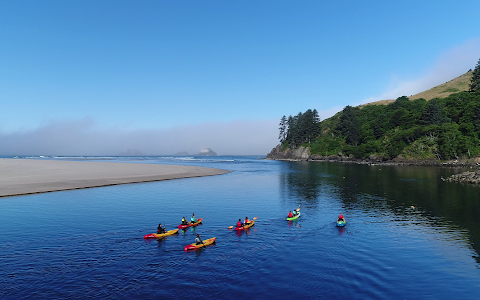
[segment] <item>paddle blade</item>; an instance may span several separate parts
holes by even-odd
[[[254,217],[253,220],[256,220],[257,218],[258,217]]]
[[[233,229],[233,226],[229,226],[228,229]]]

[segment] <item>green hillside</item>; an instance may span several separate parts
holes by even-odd
[[[294,149],[300,146],[310,147],[310,153],[319,156],[343,155],[362,159],[373,157],[384,160],[398,159],[417,160],[446,160],[463,158],[468,159],[480,156],[480,89],[473,82],[480,82],[480,59],[473,73],[469,72],[434,88],[410,97],[403,96],[391,101],[378,103],[383,105],[366,105],[359,107],[348,106],[334,116],[320,122],[316,110],[308,110],[295,116],[283,117],[280,126],[280,139],[284,149]]]

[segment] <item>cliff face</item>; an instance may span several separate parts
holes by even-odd
[[[281,152],[282,147],[281,143],[274,148],[272,150],[268,155],[267,153],[266,159],[281,160],[307,160],[311,157],[310,148],[308,147],[300,147],[296,149],[291,149],[287,148],[286,150],[282,151]]]
[[[268,155],[267,153],[266,159],[277,160],[289,160],[312,161],[314,160],[319,161],[343,161],[347,162],[349,161],[353,162],[362,161],[357,159],[356,159],[351,155],[347,157],[340,152],[336,155],[325,156],[321,156],[316,154],[311,154],[309,147],[304,147],[302,146],[296,149],[292,149],[288,148],[282,151],[282,145],[278,144]],[[378,162],[383,160],[382,158],[371,155],[368,161],[374,162]]]

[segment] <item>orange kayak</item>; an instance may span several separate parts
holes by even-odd
[[[173,230],[167,231],[167,232],[163,234],[159,234],[155,233],[145,235],[144,238],[144,239],[153,238],[161,238],[167,236],[172,235],[178,232],[179,229],[175,229]]]
[[[211,238],[206,240],[203,240],[203,244],[196,245],[198,244],[195,243],[191,244],[184,247],[184,251],[192,250],[196,250],[208,245],[215,243],[216,237]]]

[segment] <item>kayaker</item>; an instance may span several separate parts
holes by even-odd
[[[203,241],[201,239],[199,234],[197,234],[196,237],[195,241],[196,245],[204,244],[203,243]]]
[[[292,211],[290,211],[288,215],[288,218],[292,218],[293,216]]]
[[[300,212],[300,208],[301,206],[300,204],[298,208],[294,210],[294,214],[296,215]]]
[[[157,230],[157,234],[162,234],[166,233],[166,229],[164,225],[162,229],[162,225],[161,222],[158,226]]]
[[[337,217],[337,222],[341,222],[339,221],[345,222],[344,216],[340,213],[338,219]]]
[[[243,227],[243,222],[242,224],[241,219],[239,219],[239,221],[237,223],[237,227]]]
[[[249,219],[248,218],[247,216],[244,221],[244,225],[245,223],[246,225],[250,223]]]
[[[188,223],[185,217],[183,217],[182,220],[182,225],[188,225]]]
[[[197,222],[197,220],[194,213],[193,214],[191,218],[191,223],[193,224]]]

